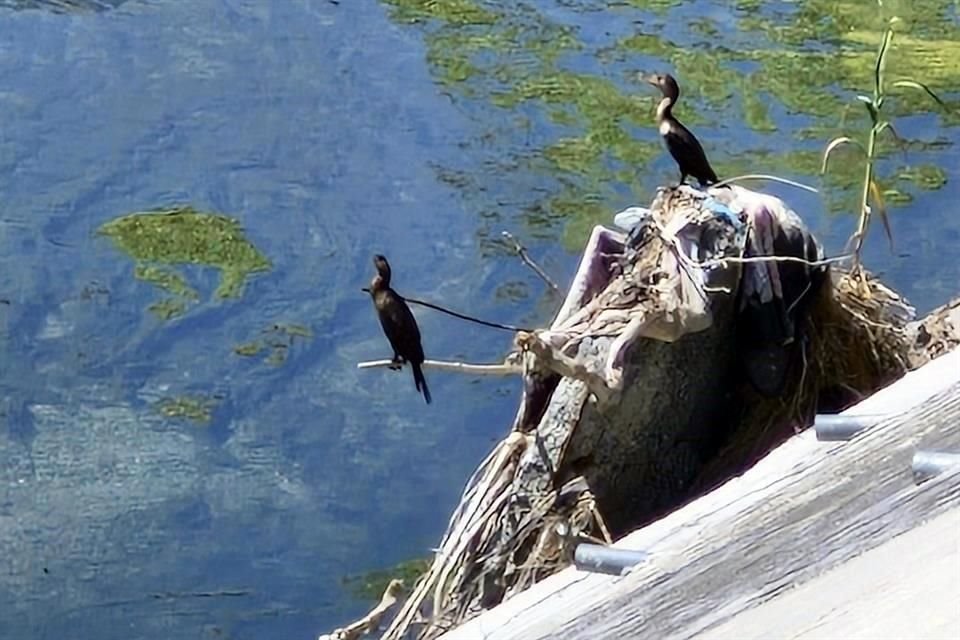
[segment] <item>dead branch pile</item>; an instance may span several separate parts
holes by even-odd
[[[746,276],[774,291],[781,285],[769,265],[752,259],[758,219],[793,225],[797,218],[778,200],[741,189],[714,189],[709,194],[684,187],[661,190],[641,224],[626,236],[598,226],[593,232],[563,306],[549,329],[518,335],[510,366],[522,363],[524,395],[512,428],[469,480],[428,571],[418,581],[383,634],[383,639],[433,638],[570,564],[574,548],[581,540],[608,541],[650,520],[745,467],[788,435],[809,425],[814,412],[840,408],[883,386],[924,360],[911,349],[916,340],[907,328],[914,312],[905,301],[861,270],[854,275],[834,272],[814,295],[806,317],[801,366],[792,368],[785,391],[775,398],[760,396],[738,372],[736,330],[738,285]],[[939,333],[927,343],[948,340]],[[823,267],[815,258],[807,267]],[[347,638],[335,632],[327,638]]]

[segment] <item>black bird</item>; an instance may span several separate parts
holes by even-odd
[[[716,183],[718,178],[711,166],[701,145],[695,136],[673,116],[672,111],[679,98],[680,90],[676,81],[670,74],[653,74],[643,78],[650,84],[659,88],[663,96],[657,107],[656,117],[659,130],[671,155],[678,164],[681,174],[680,184],[683,184],[688,175],[697,179],[701,187]]]
[[[414,316],[403,298],[391,288],[391,268],[386,258],[382,255],[375,255],[373,261],[378,273],[371,282],[370,291],[382,328],[394,351],[393,364],[390,368],[399,369],[405,361],[412,367],[416,389],[422,393],[427,404],[431,403],[431,396],[421,367],[424,357],[419,329]]]

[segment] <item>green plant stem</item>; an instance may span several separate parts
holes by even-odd
[[[877,134],[877,128],[875,124],[871,129],[868,142],[866,158],[865,175],[861,200],[861,212],[856,235],[856,244],[854,250],[854,263],[855,269],[859,267],[861,259],[861,251],[864,240],[869,224],[870,211],[869,206],[869,198],[870,186],[873,180],[875,149]]]

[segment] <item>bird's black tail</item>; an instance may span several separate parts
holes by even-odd
[[[416,388],[417,390],[422,392],[427,405],[431,403],[431,395],[429,390],[423,373],[420,364],[411,362]]]

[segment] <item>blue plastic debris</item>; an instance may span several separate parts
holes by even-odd
[[[651,213],[649,208],[636,206],[630,207],[614,215],[614,224],[621,229],[625,231],[631,231],[640,224],[651,217]]]
[[[740,218],[730,207],[709,195],[704,201],[704,207],[715,213],[717,217],[725,218],[735,229],[739,230],[743,228],[744,224]]]

